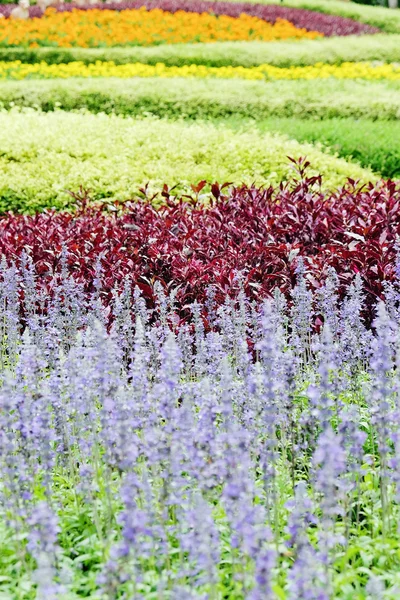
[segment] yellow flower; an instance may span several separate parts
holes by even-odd
[[[19,80],[28,78],[43,79],[78,77],[88,78],[97,77],[117,77],[121,78],[146,77],[156,77],[167,78],[180,77],[215,78],[230,79],[234,78],[254,80],[298,79],[337,78],[348,78],[377,79],[396,80],[400,79],[400,64],[375,64],[366,62],[354,63],[344,63],[340,65],[330,65],[319,63],[310,66],[300,67],[280,68],[266,64],[251,68],[227,66],[223,67],[209,67],[204,65],[176,66],[169,67],[162,63],[151,65],[136,63],[117,65],[113,62],[104,62],[98,61],[88,65],[79,61],[63,64],[52,65],[44,62],[33,64],[25,64],[20,61],[0,62],[0,79],[14,79]]]

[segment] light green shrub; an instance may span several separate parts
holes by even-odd
[[[77,191],[80,186],[90,190],[93,198],[116,198],[125,199],[137,192],[139,186],[150,182],[150,189],[158,188],[165,182],[171,185],[178,184],[179,191],[203,179],[210,181],[263,184],[268,182],[275,183],[290,177],[291,165],[286,156],[308,156],[316,173],[323,174],[325,187],[333,187],[342,184],[348,176],[364,180],[373,179],[372,173],[338,158],[327,155],[312,146],[269,134],[261,134],[253,128],[237,132],[225,127],[206,123],[169,122],[156,119],[137,120],[114,116],[57,112],[47,114],[28,110],[14,110],[0,113],[0,210],[32,211],[51,206],[61,207],[72,201],[66,190]]]

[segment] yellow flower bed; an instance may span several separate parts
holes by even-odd
[[[229,79],[234,78],[255,80],[276,79],[312,79],[333,77],[338,78],[351,78],[400,80],[400,64],[376,64],[364,62],[356,63],[344,63],[338,66],[319,63],[313,66],[301,67],[279,68],[265,64],[254,68],[236,67],[209,67],[201,65],[195,65],[179,67],[169,67],[162,63],[153,66],[140,63],[117,65],[113,62],[98,62],[86,65],[82,62],[75,62],[50,65],[44,62],[33,64],[25,64],[18,61],[11,62],[0,62],[0,79],[9,79],[20,80],[28,78],[41,79],[80,77],[88,78],[93,77],[117,77],[121,78],[144,77],[161,77],[165,78],[182,77],[190,77],[205,78],[209,77]]]
[[[70,12],[58,12],[52,8],[47,9],[43,17],[25,20],[7,19],[0,20],[0,46],[14,46],[101,47],[141,45],[145,46],[158,44],[250,40],[260,40],[267,41],[294,38],[307,38],[312,39],[323,35],[298,28],[288,21],[279,19],[273,24],[252,16],[244,14],[237,18],[223,15],[217,16],[207,13],[200,14],[182,11],[171,13],[158,9],[148,10],[144,8],[118,11],[105,9],[94,9],[86,11],[75,9]]]
[[[269,65],[262,65],[258,67],[265,75],[269,79],[321,79],[325,78],[350,79],[360,79],[375,80],[380,79],[395,80],[400,79],[400,65],[396,63],[346,62],[339,65],[335,65],[319,63],[309,66],[301,67],[295,66],[287,68],[280,68]]]

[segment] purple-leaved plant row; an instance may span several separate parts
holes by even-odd
[[[94,8],[103,8],[115,10],[133,9],[143,7],[150,9],[160,9],[173,13],[179,10],[198,13],[209,12],[218,15],[227,15],[233,17],[238,17],[243,13],[274,23],[278,19],[285,19],[293,23],[296,27],[318,32],[328,37],[335,36],[357,35],[378,33],[379,29],[344,17],[334,16],[304,9],[291,8],[277,5],[269,5],[242,3],[220,2],[209,2],[202,0],[130,0],[126,2],[90,5],[83,7],[68,3],[60,6],[57,10],[64,11],[70,11],[77,8],[81,10],[90,10]],[[0,12],[8,17],[15,5],[8,4],[0,5]],[[41,17],[43,13],[39,6],[32,6],[30,10],[30,17]]]
[[[141,192],[147,196],[146,200],[135,197],[127,202],[95,203],[84,192],[74,195],[77,202],[75,211],[46,211],[35,215],[5,214],[0,219],[0,254],[10,265],[13,261],[19,268],[22,255],[28,251],[37,272],[37,286],[49,289],[60,274],[62,249],[67,251],[65,269],[89,296],[100,283],[102,300],[108,306],[113,290],[120,289],[129,282],[133,290],[138,285],[148,305],[154,305],[154,284],[162,285],[165,291],[175,290],[179,317],[187,319],[186,306],[196,301],[204,304],[206,288],[214,287],[216,304],[224,303],[226,296],[237,294],[237,272],[242,276],[241,284],[247,296],[259,303],[277,287],[289,299],[294,280],[297,257],[304,256],[308,284],[316,291],[324,284],[329,268],[334,267],[339,280],[339,292],[342,299],[357,272],[361,275],[366,295],[366,318],[370,324],[377,299],[386,297],[386,287],[395,280],[396,241],[400,236],[400,185],[389,181],[363,187],[351,180],[340,190],[325,193],[321,191],[321,177],[306,177],[307,161],[302,158],[297,167],[300,177],[276,188],[232,187],[227,184],[211,184],[212,197],[203,193],[207,188],[205,180],[192,187],[192,196],[176,197],[173,189],[163,188],[161,205],[157,208],[152,197],[144,187]],[[101,275],[95,272],[96,260],[102,264]]]
[[[174,298],[158,290],[157,319],[147,309],[139,293],[129,296],[129,289],[114,298],[115,321],[108,332],[98,288],[88,309],[80,291],[65,273],[44,313],[40,308],[47,300],[42,289],[37,296],[34,267],[26,255],[20,270],[3,265],[0,287],[1,318],[0,457],[0,508],[7,517],[3,523],[2,546],[9,557],[18,552],[13,568],[13,580],[32,578],[37,587],[37,598],[52,598],[77,589],[75,577],[66,575],[73,565],[80,565],[105,598],[185,600],[230,597],[247,600],[276,600],[273,585],[284,586],[286,600],[338,598],[335,577],[353,566],[360,542],[370,540],[371,563],[381,557],[381,541],[389,538],[392,551],[399,548],[400,451],[400,418],[398,405],[400,320],[398,287],[394,286],[388,304],[379,303],[372,334],[362,323],[363,290],[359,275],[340,304],[334,270],[315,299],[306,285],[303,262],[299,260],[290,310],[279,293],[256,310],[241,293],[236,306],[229,302],[217,309],[210,289],[205,305],[213,323],[211,331],[205,332],[198,303],[191,305],[192,323],[176,329]],[[319,335],[310,326],[313,302],[326,322]],[[19,288],[24,289],[25,331],[19,325]],[[383,590],[371,571],[368,589]],[[366,394],[361,402],[360,372]],[[370,512],[371,496],[374,500],[374,514]],[[369,569],[363,568],[364,586]]]

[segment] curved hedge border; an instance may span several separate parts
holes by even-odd
[[[278,67],[301,66],[311,65],[320,62],[331,64],[340,64],[347,61],[376,60],[387,62],[400,62],[400,35],[388,36],[383,34],[361,36],[352,36],[341,38],[328,38],[317,40],[304,40],[300,42],[218,42],[211,44],[181,44],[150,47],[114,48],[102,49],[64,48],[37,48],[33,49],[17,48],[0,48],[0,61],[19,61],[26,63],[34,63],[44,61],[50,64],[56,64],[80,61],[89,64],[99,61],[114,61],[116,65],[137,62],[154,65],[160,62],[170,66],[181,66],[195,64],[219,67],[231,65],[249,67],[267,63]]]
[[[149,10],[158,9],[173,13],[179,11],[199,13],[208,12],[218,15],[225,15],[238,18],[242,13],[257,17],[271,23],[275,23],[277,19],[286,19],[297,27],[312,31],[317,31],[325,36],[344,36],[357,34],[378,33],[378,29],[347,18],[333,16],[306,10],[275,5],[270,5],[243,3],[232,3],[221,1],[210,2],[202,0],[130,0],[126,2],[106,4],[101,3],[84,7],[79,7],[79,10],[90,10],[96,8],[103,8],[115,10],[134,9],[145,7]],[[41,17],[43,13],[39,6],[34,6],[30,8],[30,17]],[[77,8],[75,4],[64,4],[56,10],[67,12]],[[0,11],[7,17],[15,5],[2,5]]]

